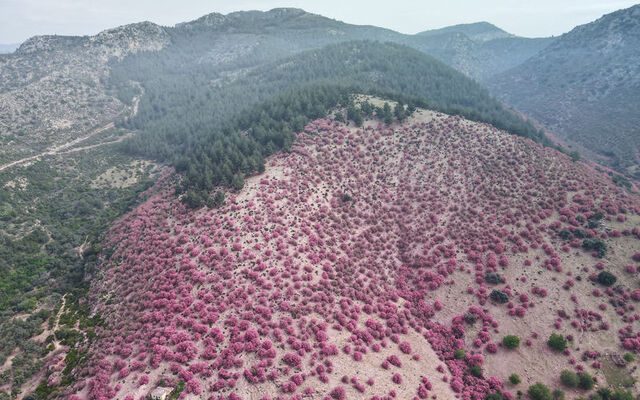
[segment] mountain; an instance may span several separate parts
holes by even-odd
[[[480,81],[484,81],[495,75],[518,65],[533,56],[553,42],[554,38],[522,38],[511,34],[486,22],[458,25],[419,33],[409,38],[408,44],[437,58],[458,70]]]
[[[520,63],[549,44],[550,39],[521,39],[482,22],[411,36],[376,27],[351,25],[293,8],[213,14],[168,28],[144,21],[84,37],[40,36],[24,42],[16,52],[0,57],[0,328],[0,399],[254,398],[421,398],[502,399],[500,393],[523,391],[537,381],[557,388],[557,365],[598,376],[598,384],[633,386],[640,376],[632,361],[615,372],[615,381],[598,371],[610,371],[608,354],[640,351],[640,337],[631,323],[639,296],[637,281],[638,199],[632,183],[575,161],[553,148],[540,130],[492,96],[479,82]],[[567,351],[555,353],[546,344],[550,334],[559,333]],[[521,388],[504,382],[515,370],[522,378]]]
[[[12,53],[13,52],[19,47],[19,44],[0,44],[0,54]]]
[[[455,25],[438,29],[430,30],[418,33],[417,36],[439,36],[444,34],[459,33],[466,35],[470,39],[477,42],[483,42],[497,39],[512,38],[516,36],[501,29],[490,23],[484,21],[475,23]]]
[[[640,4],[633,7],[606,15],[591,23],[580,26],[560,37],[545,49],[524,63],[504,73],[491,78],[490,85],[493,92],[508,103],[536,119],[561,136],[592,151],[609,157],[612,165],[638,176],[640,140],[640,64]]]
[[[186,170],[190,181],[201,183],[196,186],[208,190],[221,183],[230,183],[235,172],[248,162],[240,149],[249,145],[245,143],[236,148],[228,147],[224,156],[208,153],[217,149],[220,136],[247,138],[244,129],[234,135],[219,128],[230,124],[237,115],[251,113],[251,107],[283,93],[296,99],[297,92],[310,86],[334,87],[336,96],[329,102],[336,106],[341,97],[338,93],[352,93],[383,94],[400,97],[405,101],[487,122],[538,141],[545,141],[544,136],[488,95],[487,91],[478,84],[435,59],[406,46],[366,41],[355,41],[336,44],[304,52],[253,68],[241,75],[235,73],[230,79],[225,72],[228,67],[204,62],[198,46],[192,47],[193,52],[187,52],[184,46],[174,50],[174,45],[167,46],[161,53],[141,53],[113,67],[114,77],[119,77],[113,85],[119,87],[132,79],[140,83],[146,94],[140,104],[140,112],[123,126],[143,131],[127,143],[128,151],[180,165]],[[311,103],[304,112],[293,105],[287,107],[286,118],[280,112],[277,121],[297,121],[297,129],[302,128],[297,117],[309,117],[315,105]],[[261,146],[280,148],[286,141],[281,135],[287,132],[280,127],[280,133],[269,135],[262,139]],[[278,41],[278,36],[283,35],[283,30],[278,30],[274,41],[265,33],[262,40],[264,46]],[[246,64],[254,57],[250,52],[234,61]],[[249,165],[260,164],[260,157],[251,154]],[[192,71],[187,75],[175,76],[174,71],[179,69]],[[222,165],[228,165],[227,173],[223,173]],[[159,69],[158,57],[165,64]],[[198,43],[200,39],[192,38],[191,43]]]
[[[113,225],[104,241],[99,274],[93,281],[90,304],[96,323],[90,344],[76,347],[83,360],[75,373],[61,357],[47,358],[47,380],[53,383],[74,380],[58,397],[80,399],[171,397],[233,399],[258,398],[358,399],[365,398],[503,399],[531,386],[545,392],[560,388],[560,369],[572,373],[577,358],[583,387],[580,394],[589,393],[596,375],[600,389],[609,386],[623,396],[618,381],[637,394],[636,369],[614,366],[617,375],[602,374],[601,365],[610,365],[608,354],[639,349],[635,304],[640,300],[634,254],[638,241],[639,198],[616,186],[607,176],[557,151],[464,118],[418,109],[406,121],[388,124],[368,117],[360,128],[331,118],[314,119],[296,134],[290,150],[268,158],[263,172],[247,178],[243,189],[226,191],[227,201],[219,206],[192,211],[174,197],[175,183],[169,175],[148,192],[148,199]]]
[[[376,27],[351,25],[296,9],[275,9],[267,12],[249,11],[225,15],[214,13],[172,28],[162,27],[146,22],[109,30],[92,37],[39,36],[28,40],[19,47],[15,53],[0,57],[0,141],[10,149],[0,159],[6,161],[28,156],[49,146],[62,144],[127,112],[127,104],[132,98],[115,98],[104,85],[110,74],[109,62],[140,51],[156,51],[171,43],[175,55],[187,51],[200,53],[200,62],[238,71],[300,52],[334,43],[356,40],[375,40],[408,45],[429,54],[473,77],[480,78],[490,73],[506,69],[540,47],[542,42],[511,37],[476,42],[461,33],[443,40],[438,36],[419,35],[411,36]],[[33,110],[29,115],[19,110]]]
[[[2,163],[33,155],[50,147],[67,143],[98,127],[105,126],[124,113],[128,112],[127,106],[109,94],[104,85],[109,76],[109,62],[135,52],[160,49],[169,41],[165,29],[150,23],[141,23],[109,30],[92,37],[38,36],[25,41],[14,53],[0,56],[0,143],[4,150],[0,157]]]

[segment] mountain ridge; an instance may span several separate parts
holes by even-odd
[[[435,29],[423,31],[416,34],[422,36],[435,36],[448,33],[462,33],[474,40],[483,41],[487,41],[500,38],[508,38],[516,36],[486,21],[481,21],[479,22],[453,25]]]
[[[116,34],[131,30],[142,31],[144,27],[152,34],[176,35],[182,32],[225,32],[229,34],[252,33],[267,30],[287,29],[305,31],[316,29],[322,30],[326,34],[335,36],[336,40],[356,40],[369,39],[394,42],[411,46],[434,56],[449,65],[476,79],[483,80],[490,75],[505,70],[529,57],[552,41],[548,38],[524,38],[513,35],[487,22],[457,25],[410,35],[402,34],[390,29],[368,25],[351,24],[319,15],[297,8],[275,8],[268,11],[240,11],[223,14],[214,12],[190,21],[179,23],[172,26],[163,26],[148,22],[130,24],[106,30],[92,36],[60,36],[52,35],[36,36],[29,39],[20,46],[22,54],[39,50],[47,51],[54,50],[56,46],[63,47],[102,36],[109,32]],[[500,64],[505,59],[504,67]]]
[[[598,151],[610,158],[612,165],[636,175],[640,159],[637,154],[640,144],[640,117],[637,111],[640,107],[639,92],[640,86],[640,4],[604,16],[593,22],[580,26],[561,36],[538,54],[522,64],[489,79],[489,86],[494,94],[503,100],[535,118],[560,135],[593,151]]]

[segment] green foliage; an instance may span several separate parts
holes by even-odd
[[[502,400],[505,398],[499,393],[490,393],[492,394],[488,394],[485,398],[485,400]]]
[[[564,400],[565,398],[565,394],[562,390],[558,389],[554,389],[552,393],[552,396],[554,400]]]
[[[383,120],[385,124],[390,125],[393,121],[393,116],[390,105],[386,102],[385,102],[383,107],[381,110],[380,114],[379,114]]]
[[[597,391],[603,400],[634,400],[634,397],[631,391],[620,389],[616,389],[612,391],[608,389],[604,388]],[[607,395],[603,394],[607,392]]]
[[[86,359],[87,355],[86,351],[76,349],[76,348],[70,349],[65,358],[65,367],[62,373],[63,377],[61,382],[64,387],[72,383],[73,383],[73,378],[72,373],[76,367],[82,363]]]
[[[463,349],[456,349],[454,353],[454,358],[460,360],[461,360],[465,359],[466,355],[466,351]]]
[[[168,400],[175,400],[179,399],[181,395],[185,388],[185,382],[183,381],[179,381],[175,388],[172,391],[169,395],[167,399]]]
[[[548,347],[555,351],[559,352],[564,351],[567,347],[567,341],[563,335],[555,333],[552,333],[549,338],[547,342]]]
[[[395,107],[394,108],[394,117],[400,122],[402,122],[406,117],[407,116],[404,105],[400,103],[396,103]]]
[[[564,240],[569,240],[572,236],[572,235],[571,231],[564,229],[559,232],[559,237]]]
[[[509,376],[509,382],[513,385],[518,385],[520,382],[521,384],[521,379],[519,375],[515,373],[514,373]]]
[[[606,254],[607,250],[606,244],[600,239],[583,239],[582,247],[586,250],[595,252],[599,258],[603,258]]]
[[[635,355],[629,352],[628,352],[626,353],[625,353],[623,357],[624,359],[627,363],[633,362],[635,359]]]
[[[550,389],[545,385],[541,383],[537,383],[530,386],[528,390],[528,394],[531,400],[554,400]]]
[[[571,151],[569,154],[569,155],[574,163],[575,162],[580,161],[581,157],[580,153],[577,151]]]
[[[597,282],[604,286],[611,286],[616,283],[617,279],[613,274],[607,271],[601,271],[597,276]]]
[[[505,348],[510,349],[514,349],[518,347],[519,347],[520,342],[520,338],[518,336],[512,335],[508,335],[504,337],[502,342]]]
[[[490,284],[499,284],[504,283],[504,279],[498,274],[494,272],[487,272],[485,275],[485,282],[489,283]]]
[[[42,400],[50,398],[52,394],[56,392],[56,388],[48,386],[47,382],[43,380],[37,387],[34,393],[35,399],[39,400],[42,399]]]
[[[361,110],[353,105],[351,103],[347,109],[347,118],[348,120],[352,120],[356,125],[357,126],[362,126],[363,122],[363,114]]]
[[[544,142],[545,137],[530,124],[506,109],[478,84],[423,53],[401,45],[363,41],[336,44],[264,64],[265,58],[245,59],[242,65],[213,65],[203,61],[210,50],[210,41],[175,36],[174,42],[159,52],[140,52],[112,65],[110,86],[118,88],[132,81],[140,82],[145,91],[136,116],[125,123],[126,127],[141,131],[123,146],[129,152],[172,163],[185,175],[182,192],[193,190],[207,192],[217,186],[230,186],[234,175],[260,172],[266,156],[289,147],[293,139],[292,132],[301,130],[307,121],[323,116],[339,104],[348,105],[347,96],[353,93],[378,95],[409,104],[425,107],[493,124],[497,127]],[[226,79],[228,69],[263,63],[237,79]],[[347,108],[348,117],[359,125],[362,116],[356,108]],[[381,118],[390,124],[393,119],[393,112],[388,104],[382,110]],[[367,116],[371,111],[368,105],[361,112]],[[396,117],[406,116],[399,108]]]
[[[490,294],[490,298],[495,302],[501,304],[507,303],[509,300],[509,298],[507,294],[499,290],[493,290]]]
[[[578,376],[578,387],[584,390],[590,390],[594,387],[595,383],[595,382],[592,376],[586,372],[581,372],[577,374]]]
[[[625,176],[616,174],[612,174],[611,177],[613,182],[617,185],[621,187],[625,188],[629,190],[632,186],[631,181],[627,178]]]
[[[481,366],[477,365],[474,365],[469,368],[469,370],[470,374],[476,377],[480,378],[483,376],[483,372]]]
[[[579,380],[578,376],[575,372],[568,370],[563,370],[560,375],[560,380],[563,385],[569,388],[575,388],[578,386]]]

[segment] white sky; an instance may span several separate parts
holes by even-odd
[[[0,0],[0,43],[19,43],[34,35],[47,34],[81,35],[94,34],[105,29],[134,22],[148,20],[164,25],[169,25],[194,19],[212,12],[226,13],[239,10],[267,10],[277,7],[295,7],[350,23],[375,25],[406,33],[411,33],[461,23],[488,21],[510,32],[521,36],[534,37],[557,35],[567,32],[577,25],[592,21],[607,13],[634,5],[638,0],[426,0],[284,0],[280,1],[264,0],[182,0],[178,1],[160,0]]]

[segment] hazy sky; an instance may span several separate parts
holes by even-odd
[[[488,21],[514,34],[531,37],[558,35],[568,31],[577,25],[589,22],[607,13],[631,6],[639,1],[609,0],[387,0],[299,0],[295,1],[257,0],[78,0],[0,0],[0,43],[18,43],[36,34],[56,34],[75,35],[94,34],[105,29],[129,23],[148,20],[164,25],[169,25],[194,19],[211,12],[226,13],[239,10],[266,10],[277,7],[295,7],[354,24],[370,24],[388,28],[405,33],[412,33],[454,24],[482,21]]]

